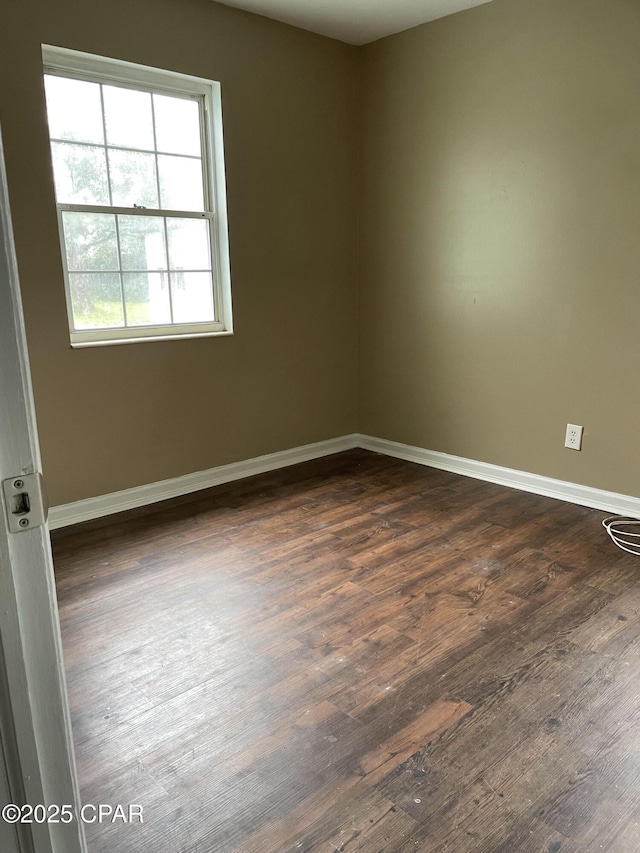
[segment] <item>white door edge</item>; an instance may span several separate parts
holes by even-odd
[[[9,533],[4,505],[0,497],[0,676],[6,687],[0,691],[0,719],[4,773],[10,795],[18,804],[69,805],[78,816],[80,805],[65,679],[49,533],[46,525],[18,533]],[[0,480],[40,470],[41,465],[9,203],[2,139],[0,132],[0,360]],[[85,853],[84,827],[75,819],[69,823],[37,823],[16,825],[20,853]]]

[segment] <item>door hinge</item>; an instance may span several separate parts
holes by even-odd
[[[40,472],[29,474],[19,474],[2,482],[5,508],[9,531],[13,533],[24,532],[45,524],[48,514],[48,506],[43,478]]]

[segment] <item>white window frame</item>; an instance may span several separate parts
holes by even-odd
[[[123,86],[157,93],[198,97],[202,106],[201,140],[204,178],[205,212],[114,207],[101,205],[64,204],[57,202],[58,220],[70,335],[72,348],[148,341],[228,335],[233,334],[227,212],[220,84],[214,81],[48,45],[42,45],[44,73],[99,83]],[[213,298],[215,321],[210,322],[80,330],[75,330],[61,214],[66,211],[173,217],[209,219],[210,223]]]

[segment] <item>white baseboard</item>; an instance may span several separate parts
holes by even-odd
[[[49,529],[56,529],[150,504],[236,480],[355,448],[358,444],[358,436],[354,434],[318,442],[241,461],[141,486],[52,507],[49,514]]]
[[[452,455],[361,434],[352,434],[221,466],[207,470],[54,507],[49,512],[49,526],[52,530],[150,504],[247,477],[293,465],[358,447],[423,465],[529,492],[617,514],[640,517],[640,498],[611,492]]]
[[[640,517],[640,498],[599,489],[465,458],[361,434],[357,436],[358,447],[409,461],[528,492],[621,515]]]

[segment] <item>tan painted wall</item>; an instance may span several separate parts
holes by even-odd
[[[4,6],[0,36],[0,104],[44,462],[53,505],[356,431],[631,494],[640,494],[640,461],[637,452],[640,286],[640,8],[634,0],[501,0],[377,42],[361,50],[203,0],[56,0],[29,0]],[[40,43],[46,42],[222,80],[235,324],[235,337],[71,350],[68,341],[41,77]],[[563,450],[564,425],[569,421],[586,425],[583,453]],[[361,255],[359,401],[357,391],[356,290],[358,247]],[[358,120],[362,108],[363,170],[358,184]],[[357,199],[361,200],[360,248],[357,237]]]
[[[203,0],[23,0],[3,3],[0,31],[0,110],[45,472],[53,505],[183,474],[356,430],[356,194],[358,49]],[[69,348],[42,82],[40,43],[49,43],[222,81],[235,333],[229,338],[173,341],[73,350]]]
[[[364,433],[629,494],[640,495],[640,88],[640,4],[634,0],[494,0],[489,4],[377,42],[364,49],[364,145],[360,375],[360,428]],[[562,449],[566,422],[585,425],[583,452]]]

